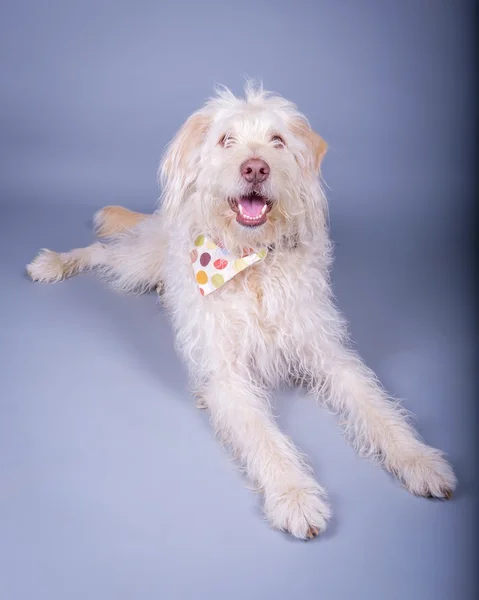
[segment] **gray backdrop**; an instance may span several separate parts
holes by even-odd
[[[431,0],[191,1],[9,0],[0,5],[1,310],[0,315],[0,597],[5,600],[242,599],[472,599],[474,500],[472,306],[469,285],[468,234],[472,197],[472,3]],[[53,286],[32,285],[23,274],[24,266],[42,245],[62,250],[91,242],[90,219],[94,210],[113,202],[150,211],[157,199],[156,168],[164,147],[184,119],[208,97],[217,81],[241,92],[244,75],[263,78],[265,86],[297,102],[331,147],[323,168],[329,188],[332,233],[336,246],[334,288],[361,354],[386,385],[416,416],[423,438],[447,452],[459,475],[460,487],[450,504],[413,498],[375,465],[357,458],[340,433],[335,420],[298,392],[278,393],[276,407],[281,425],[311,458],[319,479],[329,491],[335,515],[327,534],[312,543],[303,543],[271,530],[261,521],[257,496],[245,489],[241,475],[213,438],[206,414],[196,411],[187,392],[184,369],[173,352],[169,324],[152,295],[139,298],[116,295],[90,275]]]

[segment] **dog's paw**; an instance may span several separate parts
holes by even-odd
[[[32,262],[26,266],[26,271],[27,273],[33,281],[50,283],[62,280],[65,276],[65,271],[63,262],[61,256],[56,252],[46,249],[42,249]]]
[[[452,496],[457,484],[457,479],[450,464],[444,459],[441,452],[430,447],[424,446],[422,451],[415,455],[402,461],[399,472],[401,478],[409,491],[414,494],[420,496],[448,499],[452,498]]]
[[[273,528],[289,532],[294,536],[301,539],[312,539],[324,530],[331,515],[331,511],[325,499],[325,494],[318,484],[304,487],[298,486],[268,494],[265,498],[265,504],[264,508],[266,516]]]

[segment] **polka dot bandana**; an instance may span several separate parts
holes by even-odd
[[[256,251],[250,248],[244,250],[242,256],[237,256],[230,253],[221,246],[204,235],[199,235],[196,239],[194,245],[195,247],[191,250],[190,255],[196,282],[199,288],[201,295],[205,296],[213,292],[222,286],[236,275],[251,265],[261,261],[267,256],[267,249],[263,249]]]

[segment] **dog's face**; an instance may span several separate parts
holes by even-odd
[[[322,210],[322,206],[314,206],[320,163],[326,151],[326,143],[313,132],[292,104],[280,98],[250,91],[245,101],[226,93],[209,102],[204,109],[193,115],[182,128],[168,150],[163,165],[165,188],[165,209],[172,215],[195,222],[195,226],[230,243],[246,246],[270,243],[283,236],[295,234],[301,225],[306,226],[310,211]]]

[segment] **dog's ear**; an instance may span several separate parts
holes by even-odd
[[[196,167],[200,149],[210,124],[210,118],[206,114],[199,112],[191,115],[175,136],[169,145],[160,166],[160,175],[163,188],[163,199],[162,210],[168,217],[173,218],[177,213],[186,193],[195,180],[196,176]]]
[[[328,148],[327,144],[323,138],[313,130],[310,127],[305,121],[297,120],[291,124],[291,129],[295,135],[302,139],[306,146],[308,151],[306,158],[306,167],[313,171],[316,176],[320,173],[321,165]]]

